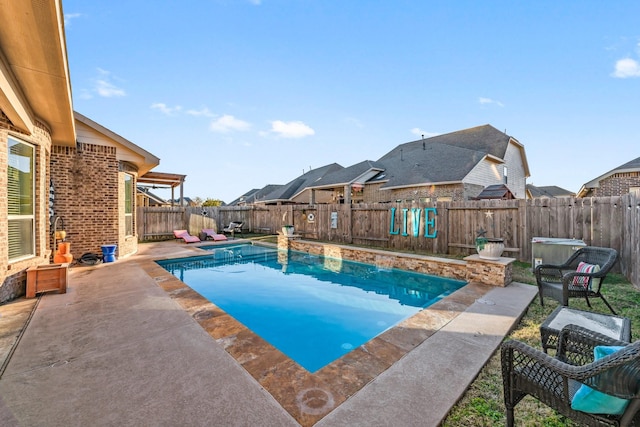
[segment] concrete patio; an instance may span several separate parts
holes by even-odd
[[[173,425],[295,426],[300,424],[215,340],[141,267],[151,259],[195,255],[197,248],[173,241],[140,245],[139,253],[126,259],[93,267],[73,267],[67,294],[46,294],[31,300],[20,300],[0,307],[0,362],[5,361],[0,382],[0,426]],[[459,398],[535,296],[536,287],[513,283],[509,287],[492,289],[419,345],[315,424],[319,426],[364,425],[438,425]]]

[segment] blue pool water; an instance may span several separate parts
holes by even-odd
[[[212,248],[211,256],[162,261],[158,263],[193,289],[242,323],[310,372],[314,372],[407,318],[463,286],[467,282],[393,269],[380,269],[375,266],[294,252],[286,253],[262,246],[238,245]]]

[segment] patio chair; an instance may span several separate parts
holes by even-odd
[[[174,230],[173,232],[176,239],[180,239],[184,240],[185,243],[192,243],[199,242],[201,241],[199,237],[197,236],[190,235],[187,230]]]
[[[239,233],[244,238],[242,229],[244,222],[231,222],[228,226],[223,229],[224,234],[231,234],[232,237],[235,237],[235,233]]]
[[[219,234],[213,229],[202,229],[202,233],[207,236],[205,238],[210,239],[214,241],[223,241],[228,240],[225,234]]]
[[[507,426],[514,426],[514,407],[527,395],[531,395],[563,415],[582,424],[592,426],[623,426],[640,425],[640,341],[631,344],[611,338],[576,325],[567,325],[560,333],[558,350],[555,357],[515,340],[504,342],[501,347],[501,359]],[[600,353],[612,353],[604,356]]]
[[[568,306],[569,298],[585,298],[587,305],[591,308],[589,297],[596,297],[601,298],[613,314],[617,314],[601,293],[601,288],[606,277],[617,261],[618,255],[616,249],[587,246],[579,249],[564,263],[560,265],[542,264],[535,267],[535,274],[539,292],[540,304],[544,305],[544,296],[552,297],[564,306]]]

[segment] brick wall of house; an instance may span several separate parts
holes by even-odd
[[[631,187],[640,187],[640,172],[629,172],[627,173],[623,173],[615,174],[600,181],[598,188],[594,188],[593,194],[588,196],[598,197],[619,196],[628,194]]]
[[[34,130],[32,135],[26,135],[15,127],[4,113],[0,110],[0,183],[0,212],[4,212],[0,217],[0,303],[12,300],[24,294],[26,286],[26,270],[30,267],[47,263],[50,255],[49,237],[48,198],[48,184],[49,178],[48,167],[51,144],[50,130],[43,124],[36,122]],[[9,135],[24,142],[32,144],[35,148],[35,256],[30,258],[10,263],[8,259],[8,220],[7,216],[8,208],[7,196],[8,140]]]
[[[54,211],[63,221],[71,251],[75,259],[86,253],[101,253],[101,245],[119,243],[119,168],[115,147],[82,143],[77,143],[76,147],[53,146],[51,156],[51,175],[55,191]]]
[[[374,193],[373,188],[366,187],[375,187],[378,185],[369,185],[365,186],[365,204],[370,196],[371,197],[378,200],[371,200],[371,202],[394,202],[398,200],[409,201],[416,201],[427,202],[439,200],[451,200],[456,201],[461,200],[465,200],[465,189],[462,184],[450,184],[452,185],[424,186],[420,186],[389,190],[379,190],[377,197]]]

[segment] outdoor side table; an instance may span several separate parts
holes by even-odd
[[[630,319],[624,317],[597,313],[569,308],[564,306],[560,306],[554,310],[552,314],[543,322],[540,328],[542,346],[545,354],[549,348],[556,349],[558,342],[559,334],[563,327],[570,324],[578,325],[610,337],[616,339],[627,342],[631,342],[631,328]]]

